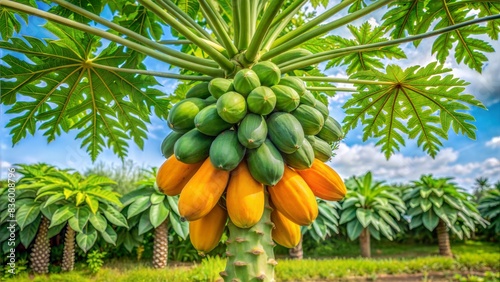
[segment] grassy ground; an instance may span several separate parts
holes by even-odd
[[[376,279],[382,281],[477,281],[468,276],[471,272],[481,276],[489,270],[488,278],[482,281],[500,281],[500,253],[498,247],[492,244],[470,242],[466,244],[454,245],[453,249],[456,259],[429,256],[409,258],[408,254],[431,255],[436,253],[438,247],[428,246],[384,246],[382,254],[377,254],[378,258],[370,259],[353,258],[307,259],[300,261],[280,259],[276,271],[276,277],[278,281],[334,281],[338,279]],[[216,257],[204,259],[200,264],[190,265],[185,263],[174,267],[175,263],[170,263],[170,269],[158,270],[151,269],[148,263],[131,261],[112,261],[108,263],[96,274],[91,274],[82,266],[75,271],[68,273],[34,277],[27,274],[6,281],[17,282],[31,281],[50,282],[85,282],[90,281],[107,282],[128,281],[132,282],[177,281],[214,281],[219,277],[218,273],[225,268],[225,259]],[[463,280],[459,280],[457,273],[461,273]],[[375,254],[376,248],[373,248]]]

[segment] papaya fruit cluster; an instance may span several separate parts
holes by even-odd
[[[228,216],[237,227],[248,228],[256,224],[263,215],[265,186],[269,186],[268,190],[274,210],[272,214],[273,222],[276,226],[272,234],[276,242],[288,247],[298,243],[300,239],[300,225],[309,225],[316,218],[318,211],[315,196],[328,200],[340,200],[346,192],[343,182],[336,172],[324,163],[332,156],[331,144],[342,138],[341,125],[329,115],[328,107],[318,100],[307,90],[303,81],[297,77],[282,77],[278,67],[273,62],[258,62],[250,69],[243,69],[237,72],[234,79],[216,78],[210,81],[197,84],[188,91],[185,99],[173,106],[168,116],[168,124],[172,131],[161,144],[162,153],[167,159],[158,171],[157,184],[164,193],[171,196],[180,194],[179,209],[181,216],[190,221],[191,241],[198,250],[206,252],[215,247],[221,236]],[[225,192],[226,209],[220,207],[217,202]],[[219,228],[210,234],[203,230],[213,230]]]

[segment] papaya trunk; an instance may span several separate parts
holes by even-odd
[[[35,242],[32,249],[30,259],[30,265],[34,273],[41,274],[48,273],[48,269],[50,260],[50,242],[48,236],[48,232],[50,220],[43,216],[36,236]]]
[[[65,234],[64,247],[63,256],[62,267],[62,271],[72,271],[74,267],[75,255],[75,231],[68,225],[67,225]]]
[[[293,248],[289,249],[289,254],[290,258],[295,259],[303,259],[303,256],[302,235],[298,245]]]
[[[224,281],[274,281],[274,268],[277,263],[274,257],[274,244],[271,234],[274,225],[271,221],[270,217],[272,209],[269,204],[269,197],[266,190],[265,197],[265,206],[263,216],[257,224],[250,228],[237,228],[230,220],[228,224],[229,228],[229,237],[226,242],[227,246],[227,262],[225,271],[220,273]]]
[[[445,222],[440,219],[437,228],[438,241],[439,247],[439,251],[440,255],[450,257],[452,257],[452,254],[449,240],[449,236],[447,228]]]
[[[364,228],[361,233],[359,239],[360,242],[361,256],[364,257],[368,258],[371,257],[370,242],[370,234],[367,228]]]
[[[168,255],[168,229],[167,224],[168,222],[168,218],[160,224],[154,231],[154,237],[153,260],[153,267],[156,269],[161,269],[167,267]]]

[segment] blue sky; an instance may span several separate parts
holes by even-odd
[[[359,175],[371,170],[376,178],[400,182],[418,179],[421,174],[433,173],[434,175],[455,177],[457,182],[465,188],[471,188],[476,177],[488,177],[492,182],[500,180],[500,81],[497,77],[500,72],[499,56],[498,52],[487,55],[490,61],[485,67],[481,75],[463,65],[457,65],[452,53],[444,66],[454,69],[452,74],[472,83],[467,88],[467,92],[475,95],[486,104],[489,110],[472,109],[471,113],[476,117],[477,140],[473,141],[464,136],[450,132],[450,139],[443,142],[444,146],[434,160],[417,148],[415,142],[409,140],[406,147],[387,161],[378,148],[374,146],[375,140],[362,141],[359,128],[351,132],[341,144],[336,157],[329,163],[344,177]],[[5,114],[6,108],[2,107],[0,111],[0,163],[1,167],[0,178],[6,178],[6,168],[16,163],[25,163],[46,162],[62,167],[72,167],[83,171],[93,165],[85,150],[80,148],[80,142],[74,140],[76,133],[65,134],[49,144],[40,133],[28,137],[13,147],[6,124],[13,116]],[[161,141],[170,131],[164,121],[154,118],[149,128],[149,137],[146,141],[144,151],[139,150],[134,144],[130,144],[129,159],[142,166],[159,166],[164,160],[159,149]],[[430,51],[432,40],[424,40],[417,50],[410,44],[402,46],[410,59],[397,61],[403,67],[417,64],[425,65],[435,60]],[[330,100],[330,114],[340,121],[344,116],[341,106],[351,93],[341,93]],[[98,161],[119,164],[120,160],[108,149],[99,156]],[[160,79],[164,93],[172,93],[177,81],[168,79]],[[378,25],[381,13],[379,13],[353,23],[357,25],[366,20]],[[347,77],[343,68],[327,71],[330,76]],[[147,64],[150,69],[158,69],[159,63],[152,60]],[[339,29],[334,33],[347,36],[346,29]],[[500,43],[492,42],[496,50],[500,50]],[[36,26],[44,21],[37,20],[30,23]]]

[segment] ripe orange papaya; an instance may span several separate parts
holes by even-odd
[[[203,163],[203,162],[192,164],[186,164],[178,160],[172,156],[163,163],[158,170],[156,178],[156,182],[160,190],[165,194],[169,196],[173,196],[177,195],[181,192],[183,188],[191,178],[198,170]]]
[[[237,227],[244,228],[248,228],[256,224],[261,219],[264,209],[265,200],[263,184],[260,183],[253,178],[247,166],[246,161],[242,161],[235,170],[231,172],[226,194],[226,205],[230,219]]]
[[[190,240],[193,245],[198,251],[206,253],[210,251],[215,248],[218,244],[222,236],[227,219],[227,212],[220,205],[216,204],[212,210],[208,214],[201,218],[197,220],[193,221],[189,223],[189,228]]]
[[[274,209],[271,214],[271,220],[275,226],[272,231],[272,237],[275,242],[283,246],[288,248],[292,248],[298,245],[300,241],[301,237],[301,233],[300,226],[296,224],[290,220],[276,209]]]
[[[277,210],[293,222],[300,225],[310,225],[318,215],[318,208],[315,196],[302,177],[297,172],[286,166],[285,167],[283,177],[276,185],[268,189],[271,199]]]
[[[198,170],[181,191],[178,204],[180,216],[189,221],[193,221],[203,217],[209,213],[217,203],[226,187],[229,179],[230,172],[214,168],[209,158],[207,158]]]
[[[346,187],[342,179],[335,170],[326,164],[319,160],[315,159],[311,168],[303,170],[297,171],[297,172],[305,181],[309,186],[315,196],[325,200],[335,201],[339,201],[343,199],[346,193]]]

